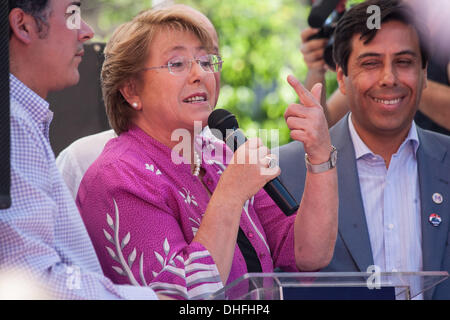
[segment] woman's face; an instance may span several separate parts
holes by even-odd
[[[171,74],[167,68],[154,69],[143,71],[137,86],[137,92],[142,110],[137,114],[136,124],[156,138],[169,137],[175,129],[186,129],[193,133],[194,121],[202,121],[202,127],[206,126],[208,117],[214,107],[216,99],[216,81],[213,73],[206,73],[199,64],[193,61],[189,70],[188,66],[183,72],[176,74]],[[188,31],[162,30],[155,35],[149,47],[149,56],[145,68],[157,67],[166,65],[170,62],[178,61],[182,57],[188,60],[195,59],[209,54],[194,33]]]

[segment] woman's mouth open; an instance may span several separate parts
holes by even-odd
[[[199,103],[203,103],[208,101],[207,96],[205,93],[201,93],[197,94],[194,94],[190,96],[183,100],[184,103],[189,103],[194,104]]]

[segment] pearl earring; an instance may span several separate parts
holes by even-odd
[[[137,109],[139,105],[138,104],[137,102],[133,102],[132,105],[133,108],[136,109]]]

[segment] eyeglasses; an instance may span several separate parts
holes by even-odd
[[[186,71],[190,72],[192,65],[193,60],[198,63],[203,71],[209,73],[213,73],[222,71],[222,64],[223,62],[220,56],[211,54],[192,59],[187,59],[185,56],[177,57],[171,60],[166,65],[155,67],[144,68],[143,71],[151,70],[156,69],[167,68],[169,72],[174,75],[179,75]]]

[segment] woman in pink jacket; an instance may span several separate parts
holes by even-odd
[[[279,167],[266,172],[268,150],[259,140],[251,139],[232,154],[223,143],[206,135],[197,136],[196,127],[204,128],[217,100],[219,74],[223,62],[214,47],[215,40],[205,22],[185,7],[174,6],[145,12],[118,28],[106,47],[102,78],[104,98],[110,122],[118,137],[108,142],[100,156],[88,170],[82,181],[78,192],[77,203],[106,275],[117,283],[129,283],[140,286],[149,286],[157,292],[177,298],[192,299],[205,298],[247,272],[272,272],[276,267],[288,271],[308,271],[320,269],[328,264],[332,256],[337,230],[337,182],[336,169],[317,174],[308,172],[304,194],[297,214],[286,217],[261,187],[280,173]],[[290,107],[309,109],[301,136],[311,161],[322,162],[329,158],[331,146],[325,118],[319,105],[311,106],[315,98],[291,78],[290,82],[301,96],[303,104]],[[178,133],[183,134],[183,141],[179,141]],[[183,145],[183,155],[178,153]],[[288,123],[294,119],[287,116]]]

